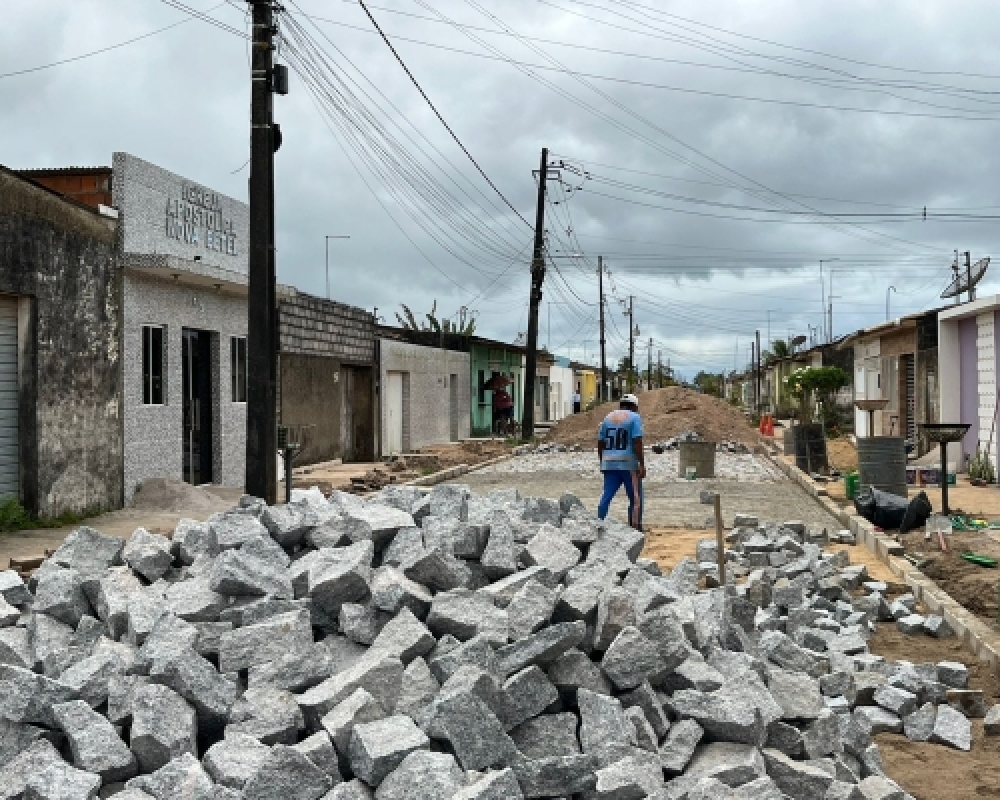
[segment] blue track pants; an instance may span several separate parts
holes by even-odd
[[[603,471],[604,481],[603,493],[598,506],[598,516],[601,520],[606,518],[612,501],[620,488],[624,485],[629,501],[629,523],[631,527],[641,531],[644,500],[642,482],[638,472],[618,470]]]

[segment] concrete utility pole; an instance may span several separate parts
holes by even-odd
[[[542,288],[545,276],[544,231],[544,220],[548,149],[542,147],[538,179],[536,214],[533,254],[531,269],[531,281],[525,366],[525,378],[522,423],[522,439],[526,441],[533,437],[534,427],[534,399],[537,364],[538,316],[542,295]]]
[[[633,304],[634,296],[630,294],[629,299],[629,305],[627,313],[629,320],[629,360],[627,381],[626,385],[629,392],[634,391],[634,337],[635,333],[634,318],[634,308]]]
[[[759,417],[761,406],[761,362],[760,333],[757,329],[755,336],[756,343],[755,354],[756,384],[756,411]]]
[[[651,336],[648,343],[647,375],[647,390],[652,390],[652,357],[653,339]]]
[[[599,299],[600,339],[600,359],[601,381],[598,395],[601,402],[608,400],[607,381],[606,350],[605,325],[605,299],[603,289],[603,256],[598,256]]]
[[[658,388],[663,388],[663,373],[662,354],[662,350],[658,350],[658,356],[657,360],[658,366]]]
[[[274,237],[274,153],[276,149],[276,131],[273,121],[274,25],[272,0],[248,0],[252,8],[251,105],[251,163],[249,185],[250,214],[249,223],[248,374],[246,468],[246,492],[271,504],[276,503],[277,485],[276,355],[277,351],[277,322]]]

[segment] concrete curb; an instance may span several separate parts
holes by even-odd
[[[828,496],[826,490],[794,465],[788,463],[780,456],[771,456],[771,461],[792,480],[814,497],[823,508],[856,536],[858,544],[863,544],[872,552],[903,582],[909,586],[915,597],[927,607],[930,612],[943,617],[968,649],[989,666],[994,675],[1000,677],[1000,634],[970,612],[901,556],[902,547],[889,536],[876,530],[875,526],[852,511],[844,510]]]
[[[422,487],[429,487],[501,462],[513,458],[513,454],[508,454],[473,465],[460,464],[410,481],[403,485]]]

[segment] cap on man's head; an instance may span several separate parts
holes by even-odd
[[[638,408],[639,402],[637,396],[634,394],[629,393],[622,396],[620,400],[621,405],[629,404]]]

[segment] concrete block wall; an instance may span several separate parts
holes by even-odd
[[[230,337],[247,335],[247,302],[245,296],[178,285],[125,270],[124,286],[123,379],[125,445],[124,450],[124,486],[126,503],[130,500],[138,484],[148,477],[183,478],[182,421],[182,328],[212,331],[213,409],[213,482],[230,487],[243,486],[245,474],[246,403],[232,403]],[[165,405],[142,405],[142,329],[143,325],[162,325],[165,329]]]
[[[119,507],[122,501],[122,434],[120,382],[121,274],[116,252],[117,222],[59,197],[0,168],[0,292],[18,297],[18,445],[20,500],[26,508],[44,515],[57,515],[63,511]]]
[[[381,355],[381,385],[386,386],[388,372],[404,372],[404,389],[408,389],[404,404],[404,448],[413,449],[451,441],[451,414],[458,414],[458,439],[470,437],[471,411],[470,357],[468,353],[458,352],[382,339],[380,343]],[[382,442],[388,441],[388,411],[383,401],[381,414]],[[457,408],[451,409],[452,380],[456,385]]]

